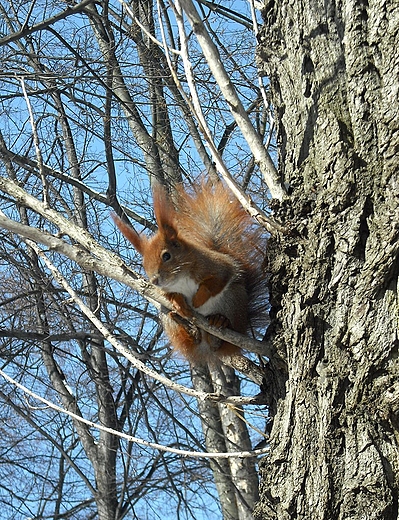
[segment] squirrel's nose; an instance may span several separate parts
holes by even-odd
[[[154,276],[150,278],[151,283],[155,285],[158,285],[159,283],[159,278],[158,276]]]

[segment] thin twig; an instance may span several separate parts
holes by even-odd
[[[37,160],[37,163],[42,182],[43,188],[43,201],[46,206],[48,206],[48,185],[44,171],[44,164],[42,154],[41,152],[39,139],[37,131],[37,127],[32,108],[29,97],[26,90],[25,81],[23,77],[19,78],[20,79],[22,90],[25,100],[30,118],[30,122],[32,130],[33,140],[35,148]]]
[[[165,452],[173,453],[181,456],[195,458],[242,458],[255,457],[269,453],[269,448],[265,448],[251,451],[231,452],[226,453],[210,452],[202,452],[181,450],[173,448],[141,439],[113,429],[94,422],[77,415],[72,412],[57,405],[35,393],[14,379],[7,375],[4,371],[0,369],[0,375],[9,382],[14,385],[28,395],[41,402],[51,409],[69,416],[75,420],[79,421],[93,428],[106,432],[135,443],[154,449]]]

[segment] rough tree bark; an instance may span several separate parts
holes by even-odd
[[[277,374],[275,387],[276,407],[271,439],[271,455],[261,463],[261,500],[255,512],[256,519],[396,519],[398,515],[399,435],[398,329],[399,211],[398,151],[399,147],[398,100],[399,54],[397,48],[399,25],[399,5],[397,0],[310,0],[305,4],[296,0],[269,0],[263,12],[265,22],[260,38],[260,59],[263,71],[270,79],[272,99],[276,112],[280,152],[279,165],[283,180],[290,185],[291,199],[275,208],[276,217],[291,225],[292,234],[271,239],[269,243],[269,267],[271,274],[272,323],[269,336],[286,365],[286,370]]]

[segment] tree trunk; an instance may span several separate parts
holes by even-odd
[[[209,462],[213,475],[215,484],[219,497],[222,514],[224,520],[231,520],[238,519],[238,506],[236,500],[235,487],[231,477],[230,468],[228,459],[210,459]],[[220,413],[217,404],[198,399],[198,404],[207,450],[211,452],[227,452],[226,441],[224,435]],[[192,367],[192,379],[195,390],[213,393],[214,389],[208,367],[204,366]]]
[[[253,458],[232,458],[230,459],[210,459],[210,464],[218,494],[224,520],[248,520],[253,518],[252,514],[255,504],[258,499],[258,478]],[[211,452],[248,451],[252,449],[248,429],[243,419],[245,410],[238,406],[232,407],[225,404],[219,404],[198,400],[203,430],[207,449]],[[209,393],[218,393],[226,395],[240,395],[240,387],[239,380],[232,368],[225,366],[219,366],[205,367],[197,366],[192,368],[192,378],[194,386],[197,390]]]
[[[265,24],[260,37],[260,58],[264,73],[269,77],[278,130],[280,171],[291,192],[289,200],[275,208],[276,217],[291,226],[292,234],[272,238],[269,242],[269,260],[272,319],[269,335],[286,366],[285,372],[278,371],[274,390],[277,406],[271,438],[271,455],[261,463],[261,500],[254,515],[259,519],[396,519],[398,515],[399,435],[398,331],[399,209],[398,152],[399,148],[398,99],[399,55],[397,48],[399,25],[399,5],[397,0],[345,0],[341,2],[312,0],[304,4],[295,0],[270,0],[263,12]]]
[[[258,478],[255,466],[255,460],[252,458],[229,458],[230,473],[235,489],[235,500],[237,504],[238,514],[235,518],[238,520],[251,520],[253,511],[255,504],[258,499]],[[223,404],[219,404],[219,412],[227,451],[250,451],[252,447],[248,429],[244,419],[245,416],[243,408],[239,406],[230,406]],[[211,375],[216,392],[225,395],[240,395],[240,382],[234,371],[231,367],[221,365],[219,366],[211,367]]]

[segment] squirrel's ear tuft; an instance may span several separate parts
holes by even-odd
[[[176,211],[172,202],[164,187],[158,183],[153,186],[153,199],[154,211],[159,230],[168,240],[175,240],[177,237],[177,218]]]
[[[144,256],[146,246],[148,241],[147,237],[136,232],[136,230],[121,219],[115,214],[111,212],[111,216],[114,222],[123,235],[131,242],[136,250],[143,256]]]

